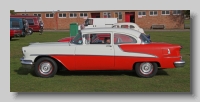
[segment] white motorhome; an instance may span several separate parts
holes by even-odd
[[[117,18],[89,18],[85,20],[84,24],[84,28],[89,28],[104,27],[112,27],[113,25],[113,24],[117,23]]]

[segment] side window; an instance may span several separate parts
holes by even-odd
[[[12,21],[12,27],[20,27],[19,21]]]
[[[128,25],[121,25],[121,28],[128,28]]]
[[[131,29],[136,28],[132,25],[130,25],[130,27]]]
[[[133,37],[127,35],[121,34],[116,34],[118,33],[114,34],[114,44],[118,44],[129,43],[137,43],[137,40]]]
[[[94,34],[90,34],[90,39],[89,43],[92,44],[110,44],[111,42],[110,38],[111,34],[109,33],[98,33]]]
[[[34,25],[34,23],[33,19],[25,19],[28,21],[29,25]]]
[[[120,28],[120,26],[118,25],[113,25],[113,28]]]

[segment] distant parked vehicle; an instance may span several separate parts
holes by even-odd
[[[84,24],[84,28],[90,28],[105,27],[112,27],[113,24],[117,23],[117,18],[90,18],[86,19]]]
[[[139,25],[135,24],[137,23],[127,22],[120,22],[122,23],[117,23],[113,24],[112,28],[126,28],[135,30],[141,32],[139,33],[144,33],[145,35],[145,33],[143,29],[144,28],[140,28]],[[146,34],[147,38],[151,39],[150,38],[150,35],[148,34]]]
[[[23,15],[12,15],[9,17],[14,18],[23,18],[27,20],[29,25],[29,34],[32,34],[34,32],[40,32],[42,35],[43,31],[43,27],[44,25],[42,20],[39,16],[35,16]]]
[[[29,26],[26,20],[21,18],[10,18],[10,39],[12,39],[14,37],[25,37],[26,36],[28,32],[28,28]]]

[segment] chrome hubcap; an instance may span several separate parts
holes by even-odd
[[[53,67],[52,67],[51,63],[47,62],[44,62],[40,64],[39,69],[40,73],[44,74],[45,75],[50,74],[52,71]]]
[[[153,65],[150,63],[142,63],[140,66],[140,71],[141,73],[146,75],[152,73],[153,69]]]

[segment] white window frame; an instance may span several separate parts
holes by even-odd
[[[161,14],[162,15],[166,15],[170,15],[170,10],[164,10],[163,11],[162,9]],[[162,12],[164,11],[165,12],[165,13],[165,14],[163,14]],[[168,11],[169,11],[169,14],[167,14],[166,13]]]
[[[77,18],[77,17],[77,13],[69,13],[69,18]],[[73,16],[73,17],[70,17],[71,14],[73,14]],[[76,14],[76,16],[74,16],[75,14]]]
[[[158,11],[150,11],[149,10],[149,14],[150,16],[158,16]],[[153,12],[153,15],[150,14],[152,12]],[[155,12],[157,12],[157,14],[155,15]]]
[[[38,16],[40,14],[41,16],[38,17],[43,17],[42,16],[41,13],[39,13],[34,13],[33,16],[37,15]]]
[[[109,12],[103,12],[103,19],[105,14],[106,15],[108,16],[106,18],[111,18],[111,13]],[[109,16],[110,13],[110,17]]]
[[[88,17],[88,15],[88,13],[84,12],[80,13],[79,14],[80,18]],[[87,16],[84,16],[86,13]],[[81,15],[82,13],[83,15],[82,17]]]
[[[54,14],[52,13],[46,13],[45,14],[45,18],[50,18],[54,18]],[[50,15],[51,14],[53,14],[53,17],[50,17]],[[48,14],[49,16],[49,17],[46,16]]]
[[[146,11],[138,11],[138,16],[147,16],[146,15]],[[145,14],[145,15],[143,14],[144,12]],[[141,12],[141,15],[140,14]]]
[[[122,21],[123,17],[122,12],[116,12],[115,11],[114,17],[116,13],[118,14],[118,18],[117,16],[118,21]],[[121,19],[119,18],[119,14],[121,13]]]
[[[22,15],[29,15],[27,14],[23,14],[25,13],[21,14]]]
[[[181,10],[174,10],[172,11],[173,15],[181,15]],[[174,11],[176,11],[176,14],[174,14]],[[178,11],[180,11],[180,14],[178,14]]]
[[[58,13],[58,18],[64,18],[68,17],[67,16],[68,15],[66,13],[62,13]],[[64,17],[63,16],[63,14],[65,14],[66,16]],[[60,17],[60,14],[62,14],[62,17]]]

